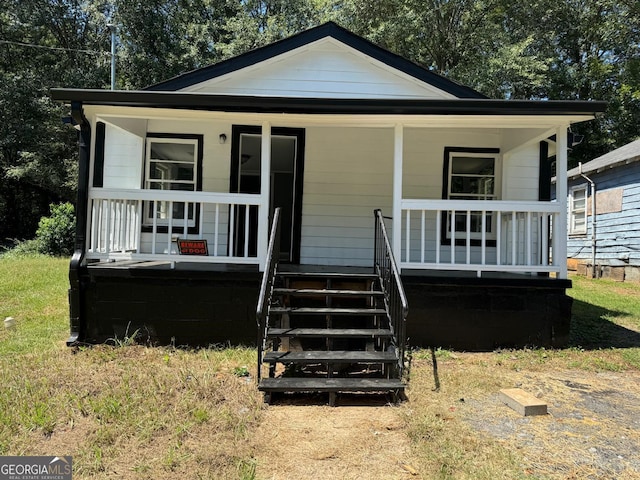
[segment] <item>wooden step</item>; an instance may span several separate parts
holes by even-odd
[[[297,315],[340,315],[359,316],[366,315],[370,316],[375,315],[386,315],[386,310],[377,308],[342,308],[320,307],[272,307],[268,310],[270,314],[280,315],[284,314]]]
[[[382,297],[384,294],[380,291],[358,290],[346,290],[324,289],[317,289],[303,288],[299,289],[291,288],[273,288],[273,294],[278,295],[307,296],[324,296],[347,297]]]
[[[403,391],[406,386],[403,382],[398,379],[364,378],[307,378],[282,377],[278,378],[264,378],[259,382],[258,389],[267,392],[376,392]]]
[[[266,363],[302,364],[323,363],[341,364],[358,363],[394,363],[398,361],[397,356],[391,352],[367,351],[330,351],[309,350],[305,351],[285,352],[266,352],[262,360]]]
[[[378,278],[374,273],[351,273],[329,272],[285,272],[279,271],[276,275],[282,278],[314,278],[343,279],[347,280],[356,279],[374,280]]]
[[[330,329],[314,328],[269,328],[267,332],[267,337],[296,337],[319,338],[388,338],[392,337],[392,332],[388,329],[356,329],[350,328],[338,329],[334,328]]]

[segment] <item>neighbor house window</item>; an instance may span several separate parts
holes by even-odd
[[[166,225],[170,217],[176,226],[184,225],[185,215],[189,226],[194,226],[197,213],[193,203],[180,202],[180,192],[196,191],[200,190],[199,185],[202,140],[200,136],[191,136],[192,138],[179,138],[164,135],[157,137],[148,137],[146,144],[144,188],[151,190],[176,191],[175,200],[171,203],[167,201],[148,201],[145,208],[147,224],[151,224],[155,216],[156,224]]]
[[[573,188],[570,190],[569,201],[569,234],[577,235],[587,233],[587,211],[586,207],[587,197],[587,185],[582,185]]]
[[[500,170],[499,151],[495,149],[464,149],[446,148],[445,153],[445,181],[443,197],[452,200],[465,200],[469,201],[488,200],[495,200],[500,198]],[[475,240],[482,239],[482,212],[472,210],[470,217],[470,237]],[[455,237],[459,239],[466,239],[467,225],[467,215],[465,211],[456,212],[454,224],[455,230]],[[485,239],[495,239],[495,225],[494,214],[487,212],[485,216]],[[446,234],[442,237],[450,239],[451,235],[451,213],[446,216]]]

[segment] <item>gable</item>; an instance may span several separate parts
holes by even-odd
[[[180,90],[191,92],[236,95],[281,96],[321,98],[405,98],[438,99],[457,98],[451,94],[414,78],[343,44],[333,39],[327,38],[232,73],[186,87]]]
[[[153,91],[177,91],[232,95],[272,96],[308,98],[334,98],[427,99],[486,98],[480,93],[451,81],[403,58],[379,47],[330,22],[291,37],[208,67],[193,71],[146,88]]]

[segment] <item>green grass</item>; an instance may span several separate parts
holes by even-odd
[[[578,351],[589,350],[579,358],[573,358],[573,365],[582,368],[592,367],[601,370],[619,371],[629,368],[640,369],[640,284],[629,282],[621,283],[603,279],[593,280],[573,275],[573,288],[568,292],[574,298],[570,341],[573,349]]]
[[[0,353],[3,357],[23,353],[40,354],[60,347],[68,333],[68,307],[66,303],[68,260],[43,256],[32,256],[21,258],[0,256],[0,321],[10,316],[16,320],[16,328],[8,331],[0,330]]]
[[[127,342],[127,346],[100,346],[71,349],[64,344],[68,336],[67,272],[69,260],[43,257],[0,257],[0,320],[10,315],[17,321],[13,329],[0,329],[0,455],[55,454],[73,455],[75,478],[251,478],[255,469],[251,444],[247,439],[262,415],[263,405],[252,378],[236,374],[255,362],[255,349],[244,348],[184,350],[146,347]]]
[[[586,478],[579,474],[538,475],[537,453],[520,451],[511,443],[477,431],[457,412],[467,410],[470,401],[491,398],[502,388],[523,383],[530,385],[533,378],[563,378],[563,371],[577,370],[588,378],[596,372],[630,372],[640,370],[640,285],[572,277],[574,288],[567,292],[574,300],[570,345],[561,349],[536,348],[477,353],[455,352],[441,349],[435,350],[441,388],[435,393],[430,350],[414,351],[409,392],[410,402],[403,407],[406,431],[411,441],[417,467],[425,478],[459,479]],[[569,458],[565,463],[557,464],[558,472],[570,472],[577,468]],[[614,438],[619,432],[603,423],[603,435],[608,431]],[[493,414],[510,418],[508,414],[497,408]],[[561,440],[550,447],[550,452],[560,447]],[[543,446],[547,440],[537,439]],[[546,392],[549,399],[554,397],[552,393]]]

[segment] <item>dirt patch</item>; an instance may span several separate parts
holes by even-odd
[[[509,447],[519,450],[525,462],[527,472],[555,478],[591,478],[595,479],[620,478],[640,478],[640,374],[634,371],[616,374],[606,373],[591,373],[561,370],[560,371],[530,372],[513,377],[514,385],[524,389],[547,402],[549,414],[545,416],[523,417],[508,408],[501,402],[497,393],[481,398],[466,399],[461,415],[475,430],[489,434]]]
[[[404,425],[396,412],[397,408],[389,406],[341,406],[336,408],[325,406],[274,405],[267,408],[260,427],[255,433],[256,449],[259,453],[257,460],[257,477],[263,479],[291,479],[295,478],[318,479],[326,478],[357,479],[369,478],[406,479],[416,473],[411,463],[409,441],[403,429]]]

